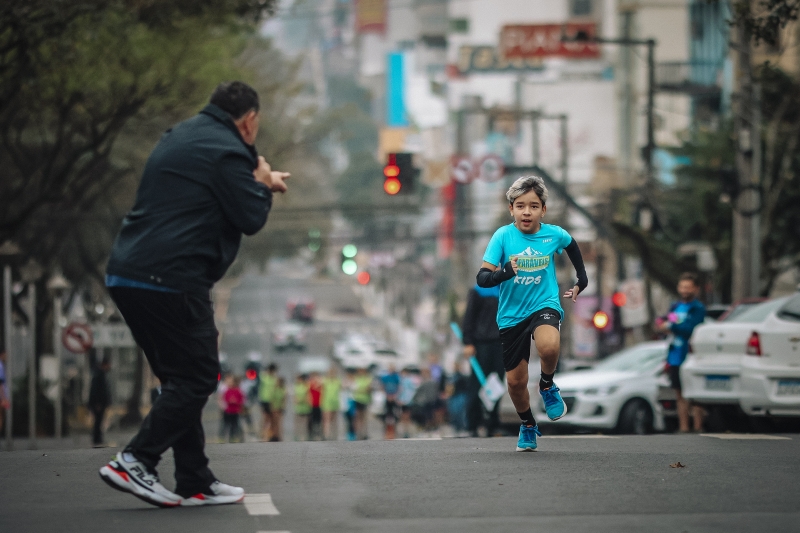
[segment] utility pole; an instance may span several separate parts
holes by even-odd
[[[734,128],[737,145],[735,162],[738,176],[738,194],[734,202],[732,236],[732,278],[731,297],[733,301],[752,296],[757,296],[759,292],[757,276],[760,256],[758,229],[758,218],[761,199],[759,193],[758,172],[759,162],[753,155],[760,155],[759,117],[754,95],[751,48],[751,37],[745,25],[746,14],[741,14],[732,33],[734,37],[731,47],[734,55],[736,70],[734,78]],[[742,8],[750,10],[749,2],[743,2]]]
[[[3,300],[4,310],[4,339],[6,347],[5,378],[6,392],[8,399],[8,407],[4,421],[5,427],[5,432],[6,446],[7,452],[13,450],[13,436],[12,432],[13,420],[13,367],[12,363],[13,359],[13,355],[11,347],[12,325],[11,284],[11,267],[5,264],[3,272],[3,280],[4,296]]]

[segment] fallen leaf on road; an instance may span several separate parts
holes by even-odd
[[[684,465],[679,462],[676,463],[668,465],[672,468],[683,468],[687,465]]]

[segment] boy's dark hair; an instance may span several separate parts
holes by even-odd
[[[678,282],[687,280],[692,282],[696,287],[700,286],[699,280],[699,276],[695,273],[691,272],[685,272],[680,275]]]
[[[239,119],[251,110],[259,112],[259,99],[258,94],[253,88],[241,81],[234,81],[220,83],[213,92],[210,99],[210,103],[217,106],[227,113],[235,120]]]
[[[276,371],[278,367],[277,366],[275,363],[270,363],[268,367],[267,368],[268,371],[273,372],[271,371]]]

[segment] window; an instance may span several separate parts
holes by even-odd
[[[751,307],[745,311],[731,319],[727,319],[726,322],[747,323],[751,323],[762,322],[765,318],[788,300],[785,298],[777,298]]]
[[[570,8],[571,13],[570,13],[572,17],[587,17],[593,14],[593,0],[572,0]]]
[[[469,33],[469,19],[463,18],[458,19],[450,19],[449,24],[449,28],[451,33]]]
[[[800,322],[800,295],[796,295],[790,299],[777,313],[778,317],[784,320]]]

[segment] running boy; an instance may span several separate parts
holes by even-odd
[[[578,279],[575,285],[562,296],[574,300],[589,284],[579,246],[565,230],[555,225],[543,224],[542,220],[546,213],[547,189],[542,178],[537,175],[518,178],[506,193],[510,213],[515,222],[497,230],[488,244],[477,279],[478,285],[485,288],[501,285],[497,318],[503,350],[503,362],[507,375],[508,391],[516,410],[522,421],[516,451],[536,451],[537,445],[536,436],[541,436],[530,406],[530,399],[527,387],[531,340],[534,339],[541,361],[541,374],[539,388],[548,418],[558,420],[567,413],[567,408],[553,380],[558,360],[560,347],[560,326],[563,316],[554,262],[555,253],[566,251],[576,270]]]

